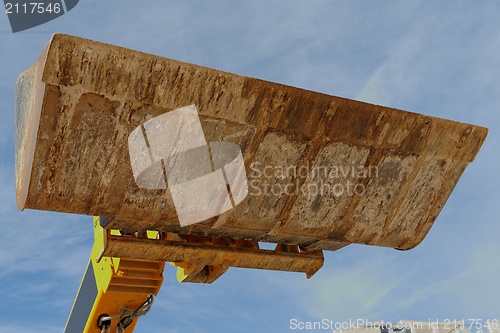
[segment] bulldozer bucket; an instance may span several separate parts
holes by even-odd
[[[103,227],[128,232],[151,230],[191,235],[270,242],[297,245],[306,250],[335,250],[351,243],[369,244],[406,250],[415,247],[424,239],[468,164],[474,160],[487,134],[486,128],[365,103],[220,71],[64,34],[55,34],[34,65],[19,76],[16,89],[16,186],[18,207],[99,216],[103,216]],[[170,164],[183,149],[198,150],[205,157],[213,158],[215,149],[231,149],[231,154],[211,163],[208,171],[198,166],[199,155],[189,163],[191,155],[183,156],[183,166],[191,171],[187,175]],[[196,134],[196,142],[187,140],[186,146],[176,150],[171,147],[189,130]],[[212,188],[196,187],[202,184],[217,184],[217,193],[226,193],[225,201],[212,194]],[[195,208],[201,220],[185,220]],[[158,141],[166,143],[157,150]]]

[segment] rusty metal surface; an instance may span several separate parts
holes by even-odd
[[[427,234],[466,167],[476,156],[487,134],[486,128],[364,103],[237,75],[58,33],[52,39],[36,64],[20,76],[16,109],[17,118],[16,179],[18,207],[26,208],[106,216],[109,228],[135,231],[148,229],[207,236],[236,238],[301,245],[306,248],[334,250],[351,243],[357,243],[409,249],[419,244]],[[169,190],[144,190],[134,183],[127,147],[127,137],[132,130],[146,121],[165,112],[193,104],[197,106],[207,141],[224,141],[239,144],[243,155],[250,188],[248,197],[234,209],[207,221],[181,229]],[[314,195],[312,189],[340,184],[345,187],[348,181],[363,189],[362,193],[331,193]],[[291,166],[307,172],[263,175],[264,170]],[[265,188],[286,188],[289,194],[264,194]],[[350,167],[372,172],[365,177],[347,172]],[[338,168],[333,174],[312,171]]]
[[[256,248],[187,242],[159,239],[152,239],[109,235],[105,233],[105,245],[102,256],[142,260],[190,263],[202,268],[208,266],[233,267],[298,272],[306,273],[308,278],[312,277],[323,265],[324,259],[322,251],[298,251],[294,252],[266,250]],[[197,280],[192,282],[203,282]]]

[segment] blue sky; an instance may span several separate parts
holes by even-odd
[[[106,1],[86,0],[62,17],[29,31],[11,34],[6,14],[0,13],[0,223],[0,333],[62,332],[89,256],[92,243],[92,223],[90,217],[35,211],[18,212],[15,203],[14,176],[14,87],[17,75],[32,64],[53,33],[63,32],[240,74],[321,92],[488,127],[489,135],[475,162],[469,166],[424,242],[413,251],[401,252],[390,249],[353,245],[339,251],[325,254],[325,265],[310,281],[302,274],[232,269],[212,285],[178,284],[172,267],[167,268],[162,289],[151,312],[139,322],[136,332],[291,332],[289,320],[312,321],[325,318],[340,322],[362,318],[395,322],[404,319],[424,320],[493,319],[500,317],[500,258],[499,187],[500,111],[500,1],[397,1],[393,0],[307,1],[180,1],[150,0],[146,2],[110,0]]]

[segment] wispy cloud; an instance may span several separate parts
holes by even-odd
[[[402,277],[380,269],[382,267],[387,267],[381,262],[364,263],[361,267],[357,265],[347,269],[336,270],[324,275],[316,281],[314,281],[315,297],[309,300],[311,314],[318,318],[327,318],[342,322],[352,319],[363,318],[372,318],[391,293]]]
[[[415,292],[399,302],[396,302],[395,307],[403,309],[411,309],[423,304],[428,304],[432,308],[440,308],[445,307],[442,311],[443,313],[468,316],[475,316],[474,318],[498,319],[500,315],[498,311],[498,307],[500,299],[500,290],[498,287],[498,280],[500,276],[500,268],[496,259],[498,249],[490,244],[475,246],[469,256],[461,263],[462,269],[451,277],[438,281]],[[447,304],[446,300],[452,300],[457,303]],[[438,306],[434,306],[437,302]]]
[[[25,317],[26,319],[25,321],[11,324],[0,324],[0,332],[5,333],[37,333],[41,332],[50,333],[61,333],[61,327],[53,326],[42,325],[26,324],[26,321],[29,320],[29,317]]]

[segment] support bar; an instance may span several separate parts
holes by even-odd
[[[192,264],[198,266],[207,266],[234,267],[299,272],[304,272],[309,279],[323,266],[324,259],[322,251],[305,251],[296,246],[294,251],[290,251],[290,246],[283,246],[279,243],[276,250],[264,250],[254,246],[250,247],[249,243],[242,246],[242,241],[227,240],[216,238],[210,238],[212,242],[189,242],[185,240],[170,240],[175,237],[167,237],[167,239],[158,239],[140,238],[132,236],[123,236],[111,235],[108,229],[104,234],[104,247],[101,257],[114,257],[136,259],[141,260],[179,262]]]

